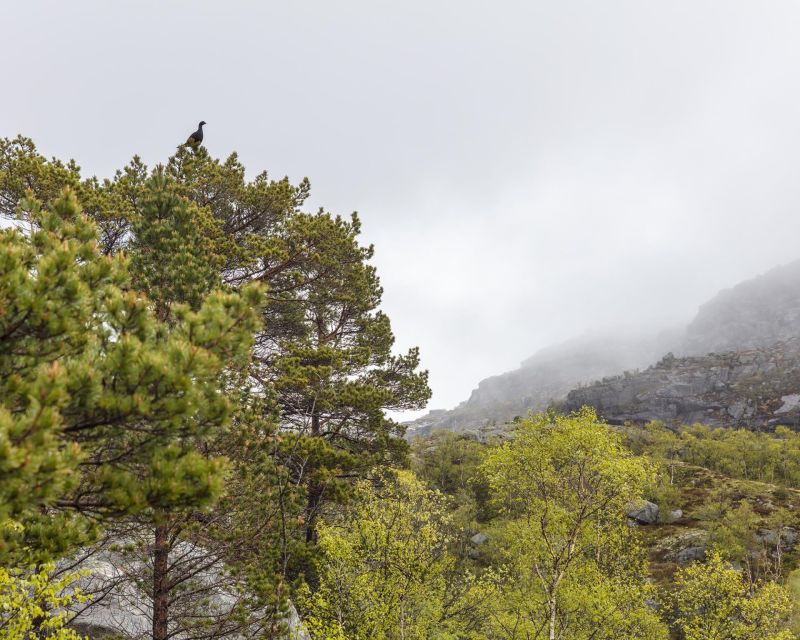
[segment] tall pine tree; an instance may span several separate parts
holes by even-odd
[[[169,162],[161,179],[169,179],[169,198],[179,210],[196,217],[191,229],[175,232],[169,215],[153,215],[149,170],[136,158],[109,181],[81,180],[77,166],[42,159],[28,140],[2,141],[6,152],[0,155],[0,202],[13,203],[25,184],[43,194],[60,179],[73,184],[100,231],[99,251],[110,256],[128,251],[137,285],[150,294],[158,319],[171,321],[171,302],[195,303],[212,279],[235,291],[253,282],[263,283],[263,330],[258,334],[247,389],[252,383],[263,413],[262,425],[278,423],[278,428],[260,429],[260,437],[249,441],[251,459],[265,461],[264,454],[256,454],[252,444],[259,441],[269,455],[270,492],[279,502],[281,556],[276,563],[281,574],[290,575],[307,564],[295,537],[297,524],[304,528],[303,537],[313,542],[315,521],[321,508],[351,492],[351,482],[376,464],[396,464],[405,454],[401,427],[385,417],[385,410],[421,407],[428,397],[427,373],[419,371],[417,350],[395,356],[390,321],[379,309],[382,291],[371,260],[373,248],[360,245],[358,217],[341,218],[322,211],[311,214],[300,211],[310,191],[307,180],[293,186],[288,180],[272,180],[263,172],[250,181],[235,154],[223,162],[210,158],[204,148],[192,153],[182,150]],[[242,539],[250,539],[245,527],[270,527],[277,519],[265,509],[260,524],[242,522]],[[257,567],[256,549],[242,566]],[[225,447],[238,447],[238,436],[225,439]],[[193,274],[193,279],[180,282],[182,274]],[[298,501],[298,492],[307,493],[302,505]],[[243,478],[251,477],[244,467],[239,468]],[[232,498],[223,500],[235,512]]]
[[[125,258],[102,256],[97,247],[95,226],[82,215],[73,194],[67,192],[47,209],[32,199],[24,200],[19,214],[28,224],[28,234],[16,229],[1,230],[0,324],[0,524],[15,523],[22,526],[0,526],[0,558],[4,563],[39,562],[65,553],[93,536],[91,524],[152,509],[208,503],[221,492],[221,462],[199,454],[185,443],[228,418],[231,403],[219,393],[218,380],[224,363],[247,356],[257,319],[254,309],[260,293],[250,288],[240,295],[218,294],[208,297],[196,311],[176,307],[170,326],[155,319],[148,301],[130,290]]]

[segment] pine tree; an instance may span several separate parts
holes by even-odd
[[[184,306],[173,307],[170,326],[155,319],[148,301],[130,290],[125,258],[103,256],[97,249],[95,226],[83,216],[73,195],[68,191],[48,209],[31,199],[24,201],[21,216],[30,223],[30,234],[11,228],[0,231],[0,309],[0,523],[17,522],[22,527],[0,527],[0,558],[4,563],[37,562],[61,555],[92,537],[94,523],[131,513],[209,503],[221,492],[223,462],[200,455],[188,442],[228,419],[231,402],[219,393],[219,376],[224,364],[247,356],[257,319],[254,309],[261,294],[256,289],[244,289],[241,295],[213,294],[195,312]]]
[[[223,592],[228,556],[223,549],[212,544],[204,513],[189,509],[164,508],[138,514],[135,528],[126,523],[125,534],[144,544],[133,544],[131,553],[147,556],[147,562],[137,563],[152,573],[150,589],[145,590],[152,602],[153,639],[164,640],[178,631],[189,632],[195,637],[223,637],[253,622],[246,619],[247,594],[231,606],[218,607],[207,605],[214,592]],[[199,309],[215,290],[222,287],[221,270],[225,262],[224,239],[219,223],[209,212],[177,193],[174,182],[158,167],[152,177],[146,181],[138,215],[131,225],[131,236],[128,247],[131,257],[132,286],[147,294],[157,318],[169,325],[179,320],[181,309]],[[227,360],[218,372],[218,389],[225,390],[227,399],[238,412],[234,382],[247,384],[241,376],[249,361],[249,352],[245,358]],[[221,421],[213,428],[185,441],[186,446],[205,459],[221,459],[218,445],[225,432],[225,424]],[[235,582],[230,582],[229,595],[240,591]],[[214,575],[214,584],[203,584],[210,573]]]
[[[229,376],[225,384],[231,398],[237,389],[253,387],[258,400],[248,412],[264,406],[258,437],[250,439],[246,456],[239,456],[240,435],[217,429],[186,447],[206,456],[225,455],[235,461],[229,476],[244,485],[257,477],[276,483],[265,492],[277,500],[278,510],[252,509],[239,491],[239,504],[229,495],[216,505],[228,514],[242,513],[246,504],[259,518],[238,520],[237,536],[251,541],[253,530],[270,530],[276,521],[281,558],[264,552],[264,545],[244,545],[238,554],[219,553],[224,562],[233,561],[263,587],[274,568],[284,577],[309,566],[307,553],[297,541],[297,527],[305,527],[304,537],[313,542],[316,517],[325,504],[351,493],[351,482],[376,464],[395,464],[406,455],[400,426],[385,418],[384,410],[421,407],[429,395],[426,373],[418,371],[419,357],[415,349],[402,356],[392,354],[393,338],[388,318],[378,310],[382,291],[373,267],[369,265],[373,248],[360,246],[358,217],[346,220],[323,211],[310,215],[300,210],[310,190],[307,180],[293,186],[286,180],[270,180],[264,172],[249,182],[235,154],[222,162],[210,158],[203,148],[192,154],[180,150],[156,178],[163,184],[154,202],[154,184],[146,167],[136,158],[110,181],[81,180],[77,166],[46,161],[25,140],[3,141],[10,152],[0,156],[0,194],[8,204],[19,198],[23,183],[46,192],[50,184],[66,177],[78,193],[99,230],[99,252],[106,255],[129,253],[135,287],[146,291],[157,319],[171,326],[176,317],[171,303],[178,302],[194,307],[217,285],[237,292],[253,282],[262,283],[263,327],[257,338],[248,380]],[[251,432],[255,425],[236,421],[243,433]],[[211,527],[200,527],[209,546]]]
[[[419,371],[419,352],[413,348],[403,355],[392,354],[394,339],[388,317],[379,310],[382,290],[371,260],[374,248],[359,244],[360,221],[354,214],[349,220],[321,211],[310,215],[300,210],[311,189],[306,179],[294,187],[285,179],[271,181],[265,172],[248,181],[235,153],[223,162],[212,159],[204,148],[194,153],[180,149],[165,167],[174,193],[191,201],[214,219],[216,251],[208,251],[211,260],[217,261],[223,282],[234,289],[254,280],[266,284],[263,329],[256,342],[257,367],[252,373],[265,389],[277,391],[282,429],[294,434],[295,440],[283,450],[294,454],[283,462],[295,470],[294,478],[309,493],[304,516],[308,540],[313,540],[315,518],[328,498],[343,497],[351,478],[361,476],[371,465],[398,462],[406,453],[401,427],[385,417],[385,411],[422,408],[430,395],[426,372]],[[137,159],[107,183],[81,182],[104,237],[117,239],[103,250],[120,251],[134,241],[146,246],[136,228],[146,216],[146,170]],[[128,223],[120,224],[118,216],[106,211],[112,207],[128,216]]]
[[[74,161],[64,163],[56,159],[48,160],[38,152],[32,140],[21,135],[13,139],[0,138],[0,217],[10,219],[18,219],[20,202],[27,196],[42,202],[50,203],[57,199],[65,187],[69,187],[74,193],[80,190],[80,169]]]
[[[326,500],[339,497],[351,478],[361,476],[374,465],[401,462],[407,451],[400,426],[387,418],[384,411],[419,408],[428,400],[427,372],[418,372],[419,356],[416,348],[401,356],[392,354],[394,339],[388,317],[378,310],[383,292],[374,267],[369,264],[374,248],[359,245],[360,222],[355,215],[349,220],[320,213],[316,216],[297,215],[292,223],[303,231],[296,234],[314,250],[305,250],[297,286],[284,295],[277,295],[271,302],[273,317],[278,316],[279,331],[268,331],[259,338],[259,379],[271,385],[278,395],[283,426],[301,439],[302,469],[297,478],[307,489],[306,527],[308,540],[313,540],[315,520]]]

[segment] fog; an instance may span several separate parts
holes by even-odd
[[[789,2],[615,1],[487,2],[446,1],[362,2],[46,2],[0,3],[4,91],[0,103],[0,136],[31,135],[45,154],[76,159],[87,174],[110,175],[136,152],[149,164],[163,161],[204,118],[207,149],[220,158],[236,149],[252,175],[264,168],[274,177],[311,178],[312,203],[343,214],[358,209],[385,289],[384,308],[393,320],[398,348],[419,345],[435,391],[430,407],[451,407],[465,398],[480,379],[513,368],[539,348],[591,330],[619,327],[666,327],[684,322],[718,290],[800,256],[800,150],[800,4]]]

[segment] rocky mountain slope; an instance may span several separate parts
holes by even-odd
[[[677,351],[684,357],[669,356],[647,369],[630,376],[619,375],[570,392],[564,404],[565,411],[585,405],[595,406],[603,417],[612,422],[660,420],[670,423],[703,423],[714,426],[738,426],[750,428],[769,428],[777,425],[800,426],[800,261],[795,261],[721,292],[701,307],[695,319],[691,322]]]
[[[698,422],[711,426],[762,428],[779,425],[800,426],[800,340],[795,338],[766,347],[679,358],[669,355],[652,367],[632,375],[611,378],[569,392],[563,406],[565,410],[574,410],[586,405],[595,407],[600,415],[613,424],[659,420],[667,423],[690,424]]]
[[[721,292],[704,305],[687,328],[650,337],[591,335],[540,351],[514,371],[483,380],[467,401],[450,411],[435,411],[409,424],[410,433],[424,434],[434,429],[475,430],[562,402],[566,410],[585,404],[596,406],[607,419],[617,422],[654,419],[757,427],[778,424],[796,424],[798,419],[793,397],[800,392],[800,259]]]

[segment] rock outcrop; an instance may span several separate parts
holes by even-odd
[[[682,565],[691,564],[692,562],[701,561],[705,558],[706,552],[706,548],[703,546],[693,546],[680,550],[677,554],[676,559],[677,563]]]
[[[626,516],[637,523],[648,525],[657,523],[659,516],[659,507],[655,503],[648,501],[643,501],[639,503],[633,503],[629,505],[626,510]]]
[[[655,365],[639,373],[614,377],[570,392],[564,404],[564,410],[574,410],[584,405],[592,406],[608,421],[616,424],[657,420],[670,424],[690,424],[698,422],[711,426],[758,428],[770,427],[780,424],[788,426],[800,426],[800,339],[793,339],[761,348],[678,358],[670,354]]]
[[[146,536],[124,539],[109,539],[95,547],[86,549],[76,557],[65,562],[86,573],[77,584],[91,599],[89,603],[77,603],[70,612],[73,617],[70,626],[90,640],[145,640],[152,637],[152,602],[142,590],[142,586],[151,580],[152,571],[147,554],[130,552],[138,546]],[[219,637],[237,640],[260,636],[264,628],[270,628],[275,620],[274,612],[251,601],[239,583],[220,562],[215,562],[204,549],[188,543],[183,543],[174,550],[183,562],[199,560],[201,568],[185,584],[187,589],[176,594],[170,607],[182,610],[181,602],[185,593],[194,594],[201,603],[194,609],[186,611],[197,625],[213,625]],[[288,609],[282,612],[277,624],[286,629],[285,640],[310,640],[310,636],[301,621],[293,605],[289,603]],[[194,636],[190,631],[171,629],[174,640],[188,640]],[[244,625],[236,614],[246,610],[250,613],[251,625]]]

